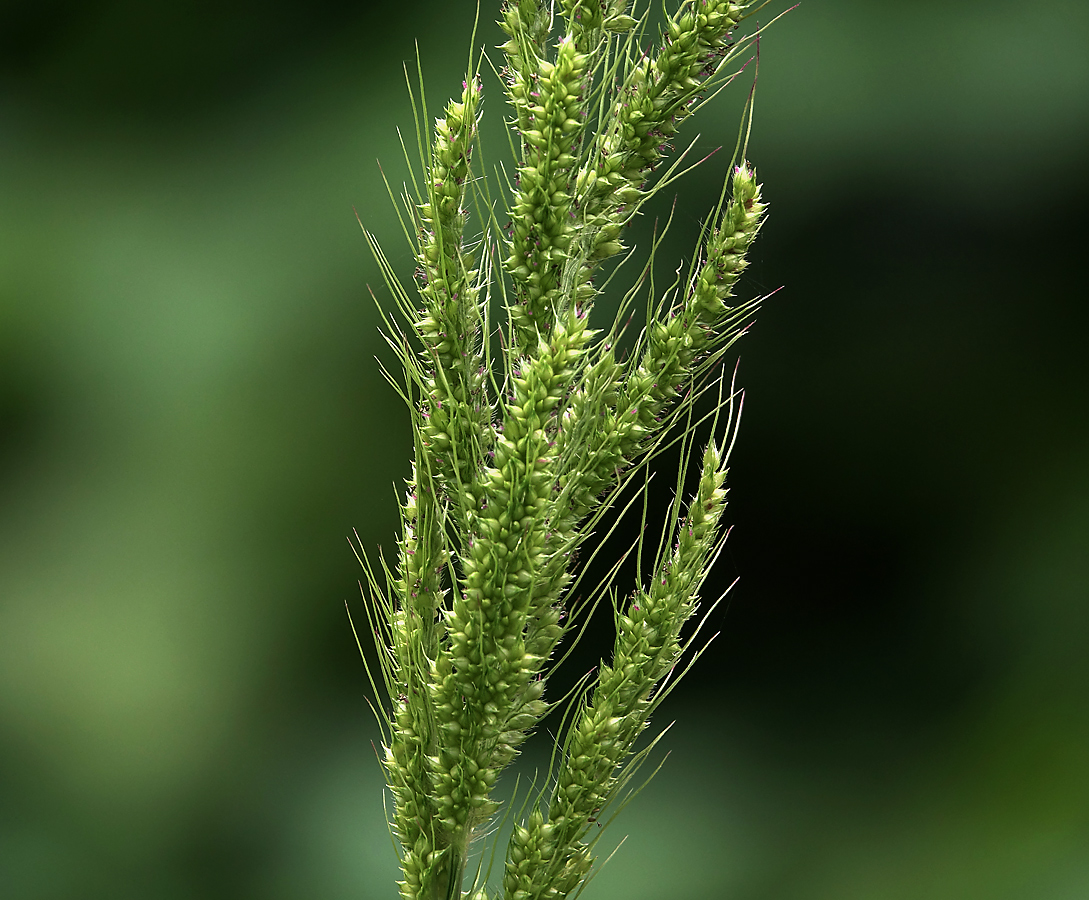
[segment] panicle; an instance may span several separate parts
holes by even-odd
[[[705,226],[689,276],[655,302],[630,356],[620,360],[614,347],[619,325],[603,333],[589,326],[596,268],[621,250],[621,230],[653,192],[646,181],[728,54],[743,8],[726,0],[683,0],[653,50],[639,51],[642,28],[625,0],[505,0],[499,24],[507,36],[503,75],[518,145],[503,235],[473,147],[478,146],[482,89],[473,71],[423,139],[421,189],[410,209],[416,233],[416,299],[401,288],[375,241],[367,235],[416,337],[391,339],[401,355],[415,432],[414,464],[406,486],[396,566],[385,569],[387,597],[375,601],[382,669],[390,704],[382,758],[393,802],[391,827],[401,849],[402,900],[460,900],[470,845],[490,828],[497,779],[550,708],[544,692],[559,643],[572,631],[568,594],[578,594],[575,558],[628,479],[682,420],[682,447],[691,444],[691,413],[703,379],[747,326],[757,302],[732,300],[766,211],[755,173],[744,161],[732,173],[729,193]],[[642,756],[633,750],[692,640],[681,633],[697,609],[699,590],[721,543],[727,452],[712,440],[704,453],[700,479],[685,511],[670,518],[667,546],[627,604],[615,604],[615,646],[580,701],[568,708],[555,770],[526,817],[515,823],[502,877],[505,900],[560,900],[581,889],[594,861],[587,833],[602,809],[615,800]],[[499,366],[492,367],[488,302],[496,294],[505,297],[508,327]],[[476,247],[465,239],[472,200],[481,214],[484,237]],[[484,887],[474,882],[471,900],[488,900]],[[610,593],[608,581],[590,594]]]

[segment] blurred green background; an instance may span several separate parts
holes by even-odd
[[[381,378],[375,356],[387,357],[366,285],[380,283],[352,211],[379,233],[406,273],[412,268],[374,159],[403,179],[395,128],[412,123],[401,70],[418,40],[433,105],[460,86],[475,4],[175,0],[1,0],[0,5],[0,896],[14,900],[394,897],[395,858],[384,824],[365,678],[344,612],[359,573],[345,538],[355,527],[366,547],[394,544],[396,482],[407,473],[407,416]],[[772,210],[743,289],[749,295],[782,286],[741,346],[747,412],[731,475],[733,532],[719,581],[741,580],[712,626],[723,634],[663,714],[671,759],[604,840],[631,837],[590,889],[597,898],[815,898],[1089,898],[1089,317],[1085,273],[1089,223],[1089,7],[1077,2],[807,0],[764,39],[751,152]],[[717,156],[678,188],[678,218],[664,260],[687,253],[726,164]],[[733,143],[744,86],[738,86],[686,129],[702,151]],[[493,82],[486,105],[492,148],[500,148],[502,103]],[[493,48],[501,39],[486,2],[478,41]],[[577,673],[596,662],[593,646],[572,664]],[[548,743],[524,758],[530,772]]]

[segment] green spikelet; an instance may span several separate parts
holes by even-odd
[[[404,200],[418,268],[412,291],[402,284],[372,234],[365,232],[402,318],[386,317],[387,337],[403,368],[404,382],[391,378],[413,416],[414,462],[403,500],[396,564],[373,566],[362,551],[381,676],[383,743],[383,760],[392,801],[390,826],[401,850],[402,900],[488,900],[483,876],[466,877],[470,849],[493,828],[495,784],[555,701],[545,697],[556,654],[577,638],[584,613],[605,596],[613,598],[617,634],[611,656],[564,714],[554,770],[514,829],[501,876],[505,900],[561,900],[582,890],[594,862],[588,831],[601,810],[616,800],[644,757],[633,747],[693,646],[683,629],[696,612],[701,585],[722,543],[727,446],[712,439],[704,454],[700,482],[684,513],[674,509],[650,577],[622,604],[612,577],[585,589],[574,561],[595,530],[607,530],[623,487],[646,468],[654,451],[679,435],[686,459],[692,444],[694,409],[727,350],[747,330],[758,301],[734,299],[766,211],[754,171],[742,160],[704,228],[689,271],[662,294],[650,287],[647,320],[630,355],[620,358],[614,348],[622,324],[591,328],[598,267],[621,249],[621,229],[676,173],[679,158],[655,181],[670,138],[706,92],[729,83],[726,67],[753,36],[733,39],[744,8],[722,0],[683,0],[654,47],[640,46],[647,25],[626,0],[506,0],[501,9],[503,77],[515,139],[508,196],[495,196],[477,160],[483,89],[472,65],[460,91],[432,124],[414,96],[421,168]],[[496,352],[489,303],[502,298],[507,316]],[[737,433],[731,392],[726,435]],[[629,306],[642,280],[620,306]]]
[[[655,568],[650,586],[639,590],[624,611],[617,609],[617,635],[611,665],[602,665],[596,687],[567,736],[561,768],[550,798],[547,819],[537,810],[511,837],[504,887],[506,900],[556,900],[574,891],[589,872],[593,862],[583,837],[599,813],[613,800],[622,777],[620,767],[647,726],[649,715],[656,703],[654,692],[682,655],[681,630],[696,609],[699,586],[720,540],[718,527],[725,504],[725,454],[712,443],[705,451],[700,482],[685,519],[681,520],[673,553]]]
[[[416,327],[427,353],[423,365],[430,371],[423,387],[427,417],[423,434],[437,473],[449,494],[456,496],[463,485],[469,485],[487,447],[491,411],[484,393],[482,312],[472,255],[465,251],[463,235],[466,219],[464,203],[472,150],[476,137],[481,89],[477,79],[467,80],[460,101],[450,101],[443,117],[436,120],[432,145],[432,158],[428,171],[428,196],[419,206],[420,232],[418,255],[419,290],[423,305]]]

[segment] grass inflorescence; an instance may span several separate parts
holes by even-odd
[[[473,841],[488,835],[499,804],[491,797],[497,779],[553,705],[545,692],[561,641],[574,642],[590,607],[605,597],[613,606],[616,637],[612,653],[566,705],[552,767],[514,823],[500,887],[506,900],[557,900],[579,893],[593,868],[592,824],[621,796],[648,749],[636,747],[652,713],[698,654],[696,616],[701,587],[722,546],[727,465],[740,413],[740,396],[721,380],[723,355],[746,330],[759,301],[735,301],[734,292],[766,209],[741,139],[718,202],[706,220],[691,262],[665,291],[655,290],[652,269],[660,237],[609,329],[591,328],[594,302],[603,289],[603,263],[625,252],[623,231],[650,198],[681,175],[685,156],[670,146],[686,119],[745,68],[759,31],[740,33],[747,6],[725,0],[685,0],[652,41],[647,17],[625,0],[506,0],[499,23],[507,37],[497,64],[510,106],[512,164],[489,174],[478,159],[483,54],[471,61],[461,91],[431,124],[421,88],[413,93],[419,158],[401,217],[417,258],[413,284],[401,282],[371,232],[364,231],[398,306],[384,320],[404,377],[388,376],[411,411],[414,439],[413,467],[401,507],[402,526],[395,563],[372,563],[359,547],[367,578],[367,607],[379,649],[384,764],[393,802],[391,826],[400,848],[404,900],[459,900],[465,891],[486,898],[482,876],[465,872]],[[640,563],[636,590],[620,600],[615,565],[579,609],[569,609],[578,551],[660,449],[679,440],[683,455],[676,496],[651,565],[643,571],[643,537],[633,551]],[[718,400],[694,495],[682,497],[696,426],[695,403],[717,382]],[[638,294],[647,293],[647,319],[631,353],[621,358],[615,345]]]

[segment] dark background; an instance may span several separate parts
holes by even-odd
[[[388,358],[366,285],[380,282],[351,209],[381,235],[406,274],[411,266],[374,159],[403,179],[395,127],[412,128],[401,67],[418,41],[433,107],[461,85],[474,5],[265,2],[3,0],[0,4],[0,895],[10,899],[394,897],[395,855],[384,825],[365,678],[344,612],[359,573],[344,537],[356,528],[365,547],[394,545],[396,483],[407,471],[408,421],[373,358]],[[1089,13],[1083,3],[808,1],[764,38],[751,151],[772,209],[742,291],[747,296],[780,287],[740,346],[747,408],[730,478],[733,532],[715,584],[742,578],[711,627],[722,635],[660,716],[671,759],[603,840],[631,837],[590,889],[599,898],[1082,898],[1089,895],[1089,312],[1085,286],[1089,137]],[[717,156],[678,188],[678,218],[663,260],[687,253],[725,170]],[[701,151],[733,143],[746,80],[686,127]],[[501,146],[501,97],[492,83],[485,106],[493,161]],[[500,41],[487,3],[478,44]],[[571,677],[593,664],[603,645],[589,642]],[[548,738],[526,754],[525,773],[543,760]]]

